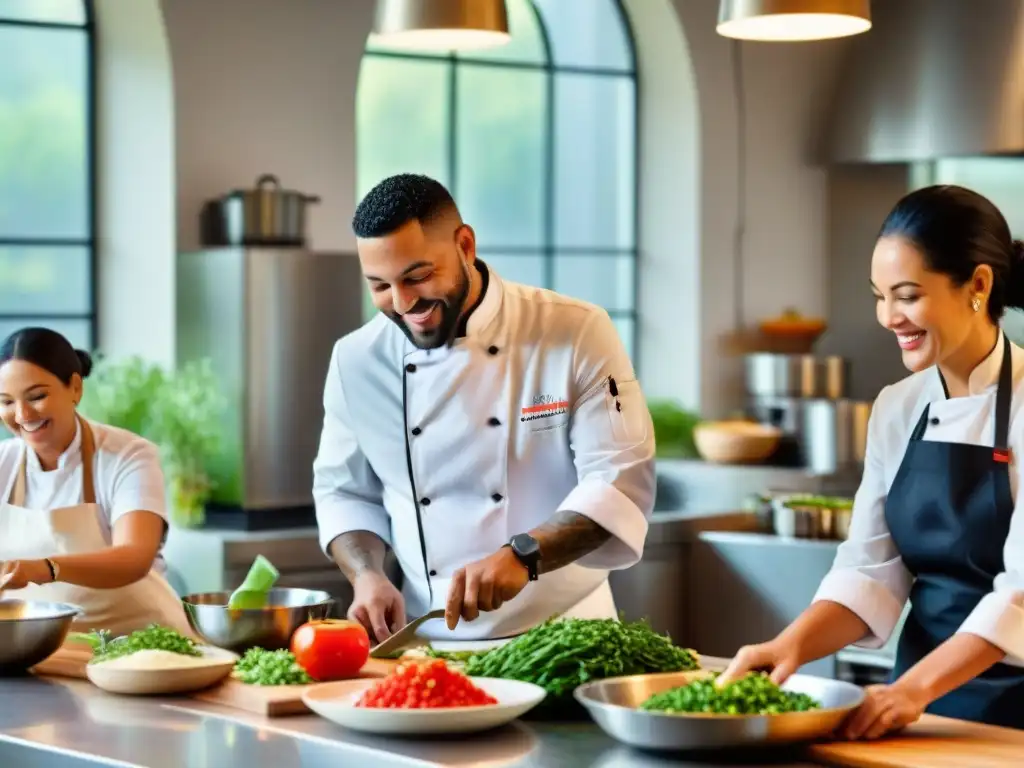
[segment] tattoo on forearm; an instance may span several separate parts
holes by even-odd
[[[341,535],[334,539],[330,547],[331,556],[349,581],[353,582],[360,576],[368,572],[376,572],[383,573],[383,565],[385,553],[385,544],[376,534],[366,531],[353,531]]]
[[[533,532],[540,545],[541,557],[539,569],[542,573],[556,570],[572,563],[600,547],[611,538],[611,534],[590,518],[571,511],[564,511],[555,514],[551,519]]]

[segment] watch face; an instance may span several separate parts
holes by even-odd
[[[512,538],[511,543],[516,552],[523,556],[529,557],[539,554],[539,544],[533,537],[527,534],[518,534]]]

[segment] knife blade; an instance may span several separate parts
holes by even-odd
[[[405,625],[399,630],[381,643],[371,649],[370,658],[397,658],[403,650],[415,646],[417,639],[416,630],[428,620],[439,619],[445,616],[445,609],[435,609]]]

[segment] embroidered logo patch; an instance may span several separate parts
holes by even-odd
[[[521,422],[525,422],[548,418],[567,413],[569,402],[551,395],[539,395],[533,398],[532,404],[521,409]]]

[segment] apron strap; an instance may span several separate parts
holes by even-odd
[[[1003,336],[1004,350],[998,383],[995,411],[995,426],[994,459],[1005,463],[1009,462],[1010,456],[1008,437],[1010,421],[1010,411],[1012,392],[1012,374],[1011,345],[1004,332]]]
[[[930,409],[930,403],[927,403],[914,429],[911,434],[910,441],[918,441],[922,439],[927,427]]]
[[[82,463],[83,503],[88,504],[96,504],[93,470],[93,461],[95,453],[95,444],[94,435],[89,424],[82,417],[77,417],[80,425],[81,433],[81,459]],[[14,485],[10,497],[10,503],[15,506],[24,506],[26,497],[27,479],[26,469],[28,446],[26,445],[22,455]]]

